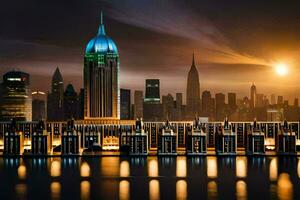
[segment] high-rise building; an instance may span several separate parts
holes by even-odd
[[[264,95],[262,94],[256,94],[255,107],[260,108],[264,107]]]
[[[175,118],[174,113],[175,115],[174,111],[175,107],[174,103],[174,99],[172,95],[170,94],[169,94],[165,96],[162,96],[162,100],[163,114],[163,118],[166,119],[174,120]]]
[[[295,98],[294,101],[294,107],[299,107],[299,102],[298,98]]]
[[[134,119],[142,118],[143,116],[143,91],[135,91],[134,94]]]
[[[158,104],[160,103],[160,83],[159,79],[146,79],[145,91],[145,97],[144,101],[145,103]]]
[[[8,121],[14,118],[14,119],[22,121],[32,121],[32,97],[30,89],[30,75],[24,72],[18,71],[10,71],[3,75],[3,81],[0,87],[0,121]]]
[[[210,91],[205,90],[205,91],[202,92],[202,116],[207,117],[211,116],[212,106],[213,106],[215,105],[211,105],[211,95]]]
[[[237,110],[236,94],[237,93],[228,93],[228,102],[229,108],[231,112],[235,112],[236,108]]]
[[[183,110],[182,100],[183,96],[182,93],[176,93],[176,100],[175,104],[174,117],[175,120],[183,120],[184,118],[183,113],[182,109]]]
[[[120,89],[120,118],[123,119],[131,119],[131,91],[128,89]]]
[[[216,120],[221,121],[225,119],[225,94],[221,93],[217,93],[215,96],[216,108]]]
[[[188,74],[187,84],[186,99],[186,114],[188,119],[192,119],[199,115],[200,113],[200,89],[199,76],[198,71],[195,65],[194,53],[193,55],[192,64]]]
[[[45,93],[40,91],[35,91],[33,92],[32,93],[32,120],[34,121],[38,121],[42,119],[46,119],[46,106],[45,97]]]
[[[256,106],[256,96],[257,92],[256,87],[254,84],[255,83],[253,83],[250,90],[250,106],[251,108],[255,108]]]
[[[271,105],[275,105],[276,103],[276,98],[275,94],[271,94]]]
[[[64,96],[64,85],[62,76],[58,67],[57,67],[52,77],[51,88],[51,93],[48,93],[47,100],[47,119],[51,121],[63,120],[64,118],[64,107],[63,109],[64,103],[63,104]]]
[[[79,101],[78,96],[72,84],[68,84],[64,93],[64,118],[65,120],[69,120],[73,118],[75,119],[79,119]]]
[[[119,56],[118,52],[117,47],[113,40],[106,35],[102,17],[102,12],[101,15],[101,22],[98,30],[98,34],[92,39],[88,43],[86,47],[84,61],[84,75],[85,103],[85,118],[120,118],[120,98],[119,75]]]
[[[277,105],[281,105],[282,106],[284,102],[283,96],[278,96],[277,101]]]

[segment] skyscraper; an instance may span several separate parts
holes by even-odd
[[[101,22],[98,30],[98,34],[92,39],[88,43],[86,47],[84,61],[84,75],[85,103],[85,118],[120,118],[120,98],[119,75],[119,57],[117,47],[113,40],[106,35],[104,26],[103,21],[102,12],[101,15]]]
[[[65,120],[69,120],[73,118],[75,119],[79,119],[79,101],[78,96],[72,84],[68,84],[64,93],[64,118]]]
[[[250,106],[251,108],[255,108],[256,106],[256,95],[257,91],[256,90],[256,86],[253,84],[255,83],[253,83],[250,90]]]
[[[159,79],[146,79],[145,92],[146,90],[144,102],[147,103],[155,104],[159,104],[160,102],[160,83]]]
[[[236,100],[236,93],[228,93],[228,103],[230,111],[233,112],[235,111],[237,107]]]
[[[30,75],[24,72],[18,71],[10,71],[3,75],[3,81],[0,87],[0,121],[8,121],[15,117],[16,120],[27,121],[32,121],[32,101],[30,87]]]
[[[134,94],[134,119],[141,118],[143,117],[143,91],[135,91]]]
[[[47,119],[50,120],[63,120],[64,118],[64,110],[63,106],[64,92],[64,85],[62,76],[58,67],[57,67],[52,77],[51,88],[51,93],[48,94],[47,101]]]
[[[120,96],[121,101],[120,102],[120,118],[123,119],[131,119],[131,91],[128,89],[121,89],[120,92],[121,95]]]
[[[188,74],[187,84],[186,103],[186,116],[188,119],[192,119],[196,116],[200,114],[200,87],[198,71],[195,65],[194,53],[193,55],[192,64]]]
[[[32,120],[34,121],[38,121],[42,119],[46,119],[46,106],[45,97],[45,93],[40,91],[35,91],[33,92],[32,93]]]
[[[225,116],[225,95],[222,93],[218,93],[215,95],[216,109],[216,120],[220,121],[224,120]]]

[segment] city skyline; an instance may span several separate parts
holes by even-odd
[[[298,17],[294,16],[297,12],[297,3],[291,2],[282,5],[273,1],[272,10],[267,10],[267,4],[255,2],[249,3],[241,3],[235,2],[228,5],[211,3],[203,1],[193,8],[196,2],[184,3],[169,1],[149,6],[145,0],[138,3],[113,1],[105,1],[84,3],[80,1],[76,1],[65,14],[58,10],[59,16],[46,20],[49,27],[40,28],[43,20],[53,7],[60,5],[65,8],[65,3],[47,2],[48,8],[43,4],[37,3],[36,7],[41,9],[38,11],[34,10],[22,20],[15,14],[10,14],[10,18],[2,23],[4,28],[1,34],[1,46],[5,47],[0,53],[2,65],[0,72],[2,74],[9,69],[18,68],[32,75],[32,90],[49,91],[50,76],[58,65],[60,67],[66,83],[72,83],[78,92],[83,85],[82,80],[83,61],[82,53],[88,39],[92,37],[95,29],[100,21],[100,10],[103,9],[105,16],[104,20],[111,24],[108,32],[119,45],[121,65],[120,87],[134,90],[144,90],[144,79],[156,78],[161,80],[161,94],[174,94],[181,91],[185,97],[186,75],[189,69],[191,55],[194,50],[200,79],[201,91],[209,90],[213,93],[221,93],[236,92],[240,98],[249,94],[249,86],[254,81],[260,93],[282,95],[291,101],[298,96],[297,59],[296,52],[298,27],[296,23]],[[266,67],[274,61],[289,63],[291,67],[288,76],[283,77],[277,76],[273,67]],[[22,29],[22,21],[31,19],[30,29]],[[32,10],[22,3],[22,9],[17,9],[17,14],[23,13],[25,9]],[[79,11],[86,14],[82,17],[70,14]],[[234,14],[239,14],[240,20],[236,22],[232,20]],[[243,14],[239,13],[246,5],[250,10]],[[268,17],[263,14],[266,10],[273,14],[273,18]],[[232,5],[233,16],[225,9]],[[250,16],[252,10],[257,10],[257,17]],[[221,10],[223,19],[215,13]],[[71,34],[77,30],[86,30],[78,33]],[[155,51],[159,44],[162,51]],[[237,69],[239,76],[233,76]],[[153,19],[151,13],[157,13]],[[41,15],[40,19],[35,18],[36,15]],[[177,16],[171,15],[174,10]],[[223,48],[225,39],[227,46]],[[9,26],[12,22],[16,26]],[[247,30],[249,34],[242,34]],[[40,80],[47,80],[40,84]],[[276,44],[270,45],[275,40]],[[46,14],[40,14],[41,10]],[[262,44],[263,39],[267,40]],[[262,19],[257,22],[257,18]]]

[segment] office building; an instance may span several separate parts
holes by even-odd
[[[142,118],[143,116],[143,91],[139,91],[137,89],[134,93],[134,119]]]
[[[146,79],[145,86],[145,97],[144,102],[150,104],[159,104],[160,102],[160,83],[159,79]]]
[[[120,92],[121,96],[120,97],[121,99],[120,104],[120,118],[123,119],[131,119],[131,91],[127,89],[121,89]]]
[[[114,41],[106,35],[102,17],[102,12],[101,15],[101,22],[98,30],[98,34],[93,38],[89,41],[86,47],[84,59],[84,75],[85,103],[85,119],[98,118],[111,118],[120,119],[120,97],[119,74],[120,69],[119,66],[119,56],[117,47]]]
[[[43,92],[39,91],[36,91],[32,92],[32,120],[34,121],[38,121],[42,119],[46,119],[46,105],[45,98],[46,94]]]
[[[223,121],[225,117],[225,95],[222,93],[218,93],[216,94],[215,94],[216,110],[216,120],[219,121]]]
[[[76,119],[80,119],[79,114],[79,101],[78,96],[72,84],[68,84],[64,93],[64,118],[65,120],[69,120],[73,118]]]
[[[11,71],[3,74],[3,81],[0,87],[0,121],[9,121],[13,118],[19,121],[32,121],[32,97],[30,89],[30,75],[24,72],[18,71]]]

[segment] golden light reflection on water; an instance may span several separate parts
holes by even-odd
[[[80,185],[81,191],[81,200],[89,200],[90,198],[90,182],[88,181],[82,181]]]
[[[240,180],[236,183],[236,196],[238,200],[246,200],[247,198],[247,185],[244,181]]]
[[[157,157],[152,157],[148,158],[148,176],[151,177],[157,177],[159,176],[158,163]]]
[[[17,199],[21,200],[25,199],[24,200],[28,198],[26,198],[27,192],[27,188],[26,184],[18,184],[15,186],[16,196],[17,194]]]
[[[216,199],[218,195],[217,184],[215,181],[210,181],[207,186],[208,198],[209,199]]]
[[[83,162],[82,166],[81,164],[80,173],[81,177],[89,177],[90,175],[90,168],[87,162]]]
[[[236,176],[239,178],[245,178],[247,175],[247,157],[245,157],[237,156],[236,159]]]
[[[272,158],[270,163],[269,170],[269,177],[271,181],[276,181],[278,176],[278,165],[277,158]]]
[[[127,161],[122,161],[120,165],[120,177],[129,177],[130,175],[130,169],[129,162]]]
[[[125,180],[121,180],[123,181],[120,181],[119,186],[119,199],[122,200],[129,200],[130,198],[130,185],[129,181]]]
[[[52,182],[50,186],[51,192],[51,196],[53,200],[61,199],[60,198],[61,186],[59,182]]]
[[[20,165],[17,170],[18,175],[19,179],[23,180],[26,179],[26,166],[24,165]]]
[[[176,199],[179,200],[183,200],[187,199],[187,182],[184,180],[178,180],[176,183]]]
[[[160,198],[160,188],[159,181],[157,180],[152,179],[154,180],[150,180],[149,185],[149,199],[152,200],[159,200]]]
[[[208,156],[207,159],[207,174],[208,178],[216,178],[218,176],[217,163],[217,159],[216,157],[212,157]]]
[[[298,163],[297,168],[298,177],[300,178],[300,159],[298,159]]]
[[[184,156],[178,156],[176,160],[176,176],[179,177],[186,177],[187,175],[187,170],[186,157]]]
[[[278,181],[277,194],[279,199],[282,200],[289,200],[293,199],[293,185],[288,174],[287,173],[283,173],[279,175]]]
[[[101,160],[101,171],[102,175],[107,176],[119,176],[119,170],[120,172],[119,165],[119,157],[102,157]]]
[[[60,161],[54,160],[56,161],[52,161],[51,164],[50,171],[50,175],[53,177],[59,177],[61,174],[61,165]]]

